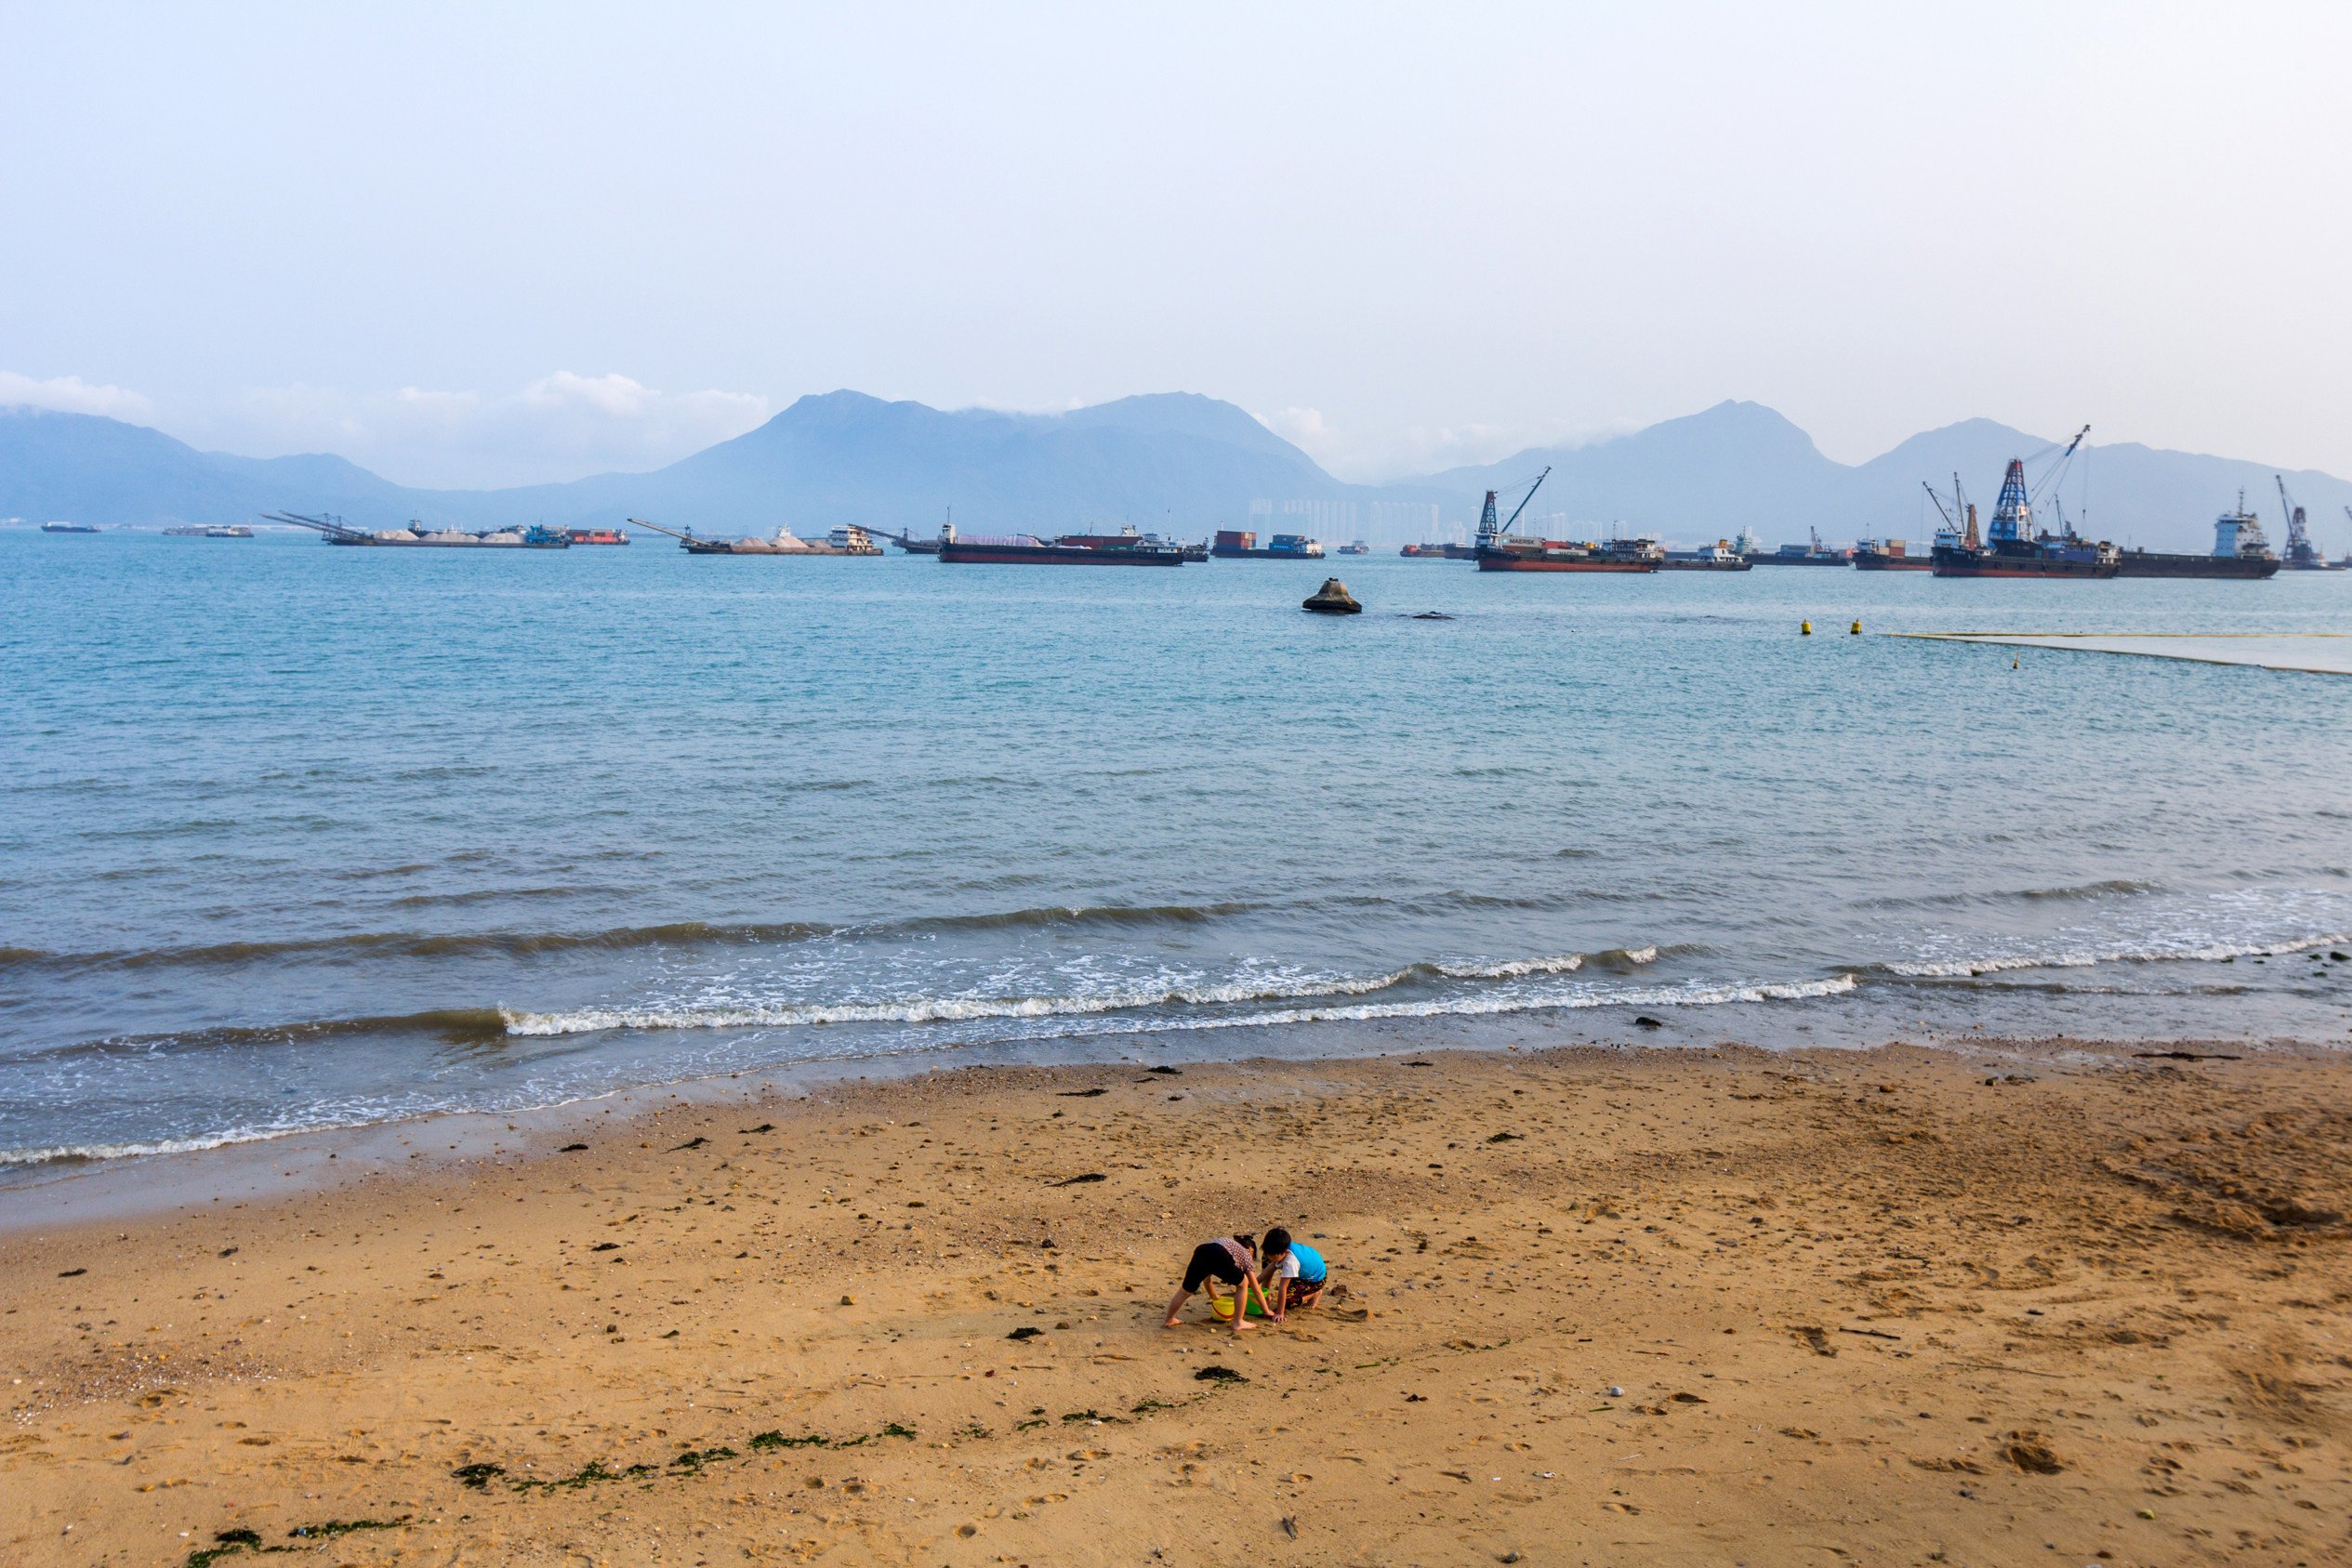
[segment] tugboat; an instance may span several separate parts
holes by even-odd
[[[2215,523],[2215,546],[2209,555],[2159,552],[2133,549],[2121,551],[2119,575],[2128,577],[2186,577],[2261,580],[2274,576],[2283,564],[2268,547],[2258,518],[2246,510],[2242,490],[2236,512],[2222,515]]]
[[[1752,558],[1757,564],[1811,566],[1844,566],[1850,561],[1850,551],[1830,549],[1822,544],[1817,529],[1809,529],[1809,545],[1786,544],[1770,554],[1756,554]]]
[[[1565,541],[1513,534],[1510,530],[1551,470],[1548,466],[1530,485],[1508,519],[1498,523],[1498,492],[1487,491],[1473,555],[1480,572],[1576,572],[1655,573],[1665,557],[1655,537],[1619,538],[1607,541]]]
[[[1980,539],[1974,504],[1965,507],[1965,531],[1948,526],[1937,534],[1931,557],[1934,574],[1947,577],[2031,577],[2108,578],[2119,574],[2120,553],[2110,542],[2085,540],[2063,520],[2058,533],[2035,532],[2032,501],[2021,459],[2010,459],[1989,532]],[[2086,424],[2042,479],[2041,490],[2053,488],[2089,431]]]

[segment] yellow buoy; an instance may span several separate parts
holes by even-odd
[[[1801,622],[1801,636],[1809,636],[1813,634],[1809,620]]]
[[[1861,623],[1857,619],[1851,624],[1849,635],[1860,635],[1862,628]]]

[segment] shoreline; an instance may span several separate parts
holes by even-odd
[[[2316,1562],[2342,1546],[2352,1496],[2352,1060],[2332,1052],[2066,1040],[1780,1051],[1737,1046],[1595,1047],[1212,1063],[977,1067],[781,1092],[734,1079],[718,1096],[580,1106],[497,1147],[416,1150],[330,1185],[0,1235],[0,1327],[13,1397],[0,1474],[23,1503],[0,1555],[176,1563],[217,1545],[223,1561],[337,1524],[337,1562],[865,1561],[1195,1561],[1272,1550],[1298,1561],[1808,1560],[1817,1542],[1866,1560],[2016,1561],[2054,1541],[2077,1561]],[[1346,1294],[1253,1336],[1157,1324],[1183,1254],[1204,1236],[1282,1221],[1315,1238]]]
[[[1553,1019],[1459,1017],[1384,1028],[1352,1021],[1267,1025],[1263,1034],[1291,1048],[1240,1056],[1210,1050],[1183,1031],[1119,1036],[1119,1057],[1092,1054],[1100,1039],[1027,1046],[1028,1060],[962,1061],[952,1048],[804,1060],[638,1084],[520,1109],[442,1108],[403,1117],[234,1136],[185,1148],[99,1156],[73,1155],[0,1168],[0,1238],[57,1226],[156,1218],[233,1196],[246,1200],[322,1191],[388,1174],[480,1158],[522,1155],[608,1115],[644,1115],[676,1103],[717,1103],[737,1096],[806,1098],[841,1085],[898,1083],[953,1074],[1148,1067],[1154,1060],[1188,1067],[1370,1062],[1423,1050],[1450,1053],[1756,1049],[1779,1054],[1817,1050],[1871,1052],[1898,1048],[1962,1053],[2074,1048],[2098,1053],[2179,1049],[2324,1057],[2340,1048],[2319,1039],[2054,1034],[1984,1037],[1927,1031],[1883,1038],[1859,1022],[1814,1037],[1820,1020],[1761,1030],[1764,1019],[1742,1018],[1743,1030],[1707,1028],[1716,1020],[1675,1018],[1656,1031],[1636,1026],[1637,1008],[1626,1007]],[[1368,1034],[1387,1048],[1363,1050]]]

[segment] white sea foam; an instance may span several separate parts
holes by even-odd
[[[1315,996],[1364,995],[1394,987],[1415,972],[1408,968],[1366,977],[1303,977],[1288,982],[1249,979],[1220,984],[1123,989],[1083,995],[978,997],[921,997],[885,1001],[766,1005],[662,1006],[628,1008],[590,1008],[543,1014],[501,1008],[509,1035],[558,1035],[624,1029],[790,1027],[852,1023],[921,1023],[1108,1013],[1168,1005],[1218,1006]]]
[[[182,1153],[272,1140],[320,1129],[309,1127],[285,1127],[268,1129],[241,1129],[197,1137],[135,1141],[70,1144],[20,1149],[0,1149],[0,1167],[103,1160],[145,1155]]]
[[[1462,964],[1438,963],[1430,967],[1436,972],[1449,978],[1504,979],[1574,971],[1582,966],[1584,959],[1581,954],[1570,954],[1554,957],[1515,960],[1481,964]]]
[[[889,1003],[780,1007],[677,1007],[583,1010],[549,1014],[509,1013],[510,1034],[549,1035],[614,1030],[753,1028],[858,1022],[904,1023],[1095,1016],[1139,1010],[1171,1002],[1231,1003],[1360,995],[1392,986],[1413,971],[1407,969],[1357,981],[1304,982],[1293,989],[1237,985],[1082,997],[930,998]],[[1830,996],[1852,992],[1858,984],[1853,974],[1826,979],[1779,982],[1692,982],[1681,985],[1610,988],[1586,982],[1575,990],[1509,988],[1438,997],[1195,1016],[1140,1018],[1086,1033],[1124,1033],[1214,1029],[1302,1022],[1489,1014],[1611,1006],[1702,1006]],[[1551,968],[1512,972],[1553,973],[1574,970],[1579,964],[1566,958],[1538,961]]]
[[[1957,978],[2023,969],[2089,967],[2104,963],[2134,963],[2221,961],[2237,957],[2283,955],[2317,948],[2345,945],[2352,936],[2340,932],[2291,941],[2262,943],[2206,943],[2196,945],[2161,945],[1975,958],[1893,962],[1880,966],[1886,973],[1919,978]]]

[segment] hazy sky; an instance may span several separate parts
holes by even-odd
[[[1243,404],[1348,478],[1376,479],[1671,416],[1733,396],[1771,403],[1848,462],[1967,415],[2352,472],[2352,7],[2334,5],[1265,7],[759,6],[0,4],[0,399],[112,413],[228,451],[335,450],[412,483],[500,483],[655,464],[749,427],[802,393],[847,387],[946,406],[1057,408],[1146,390],[1195,389]]]

